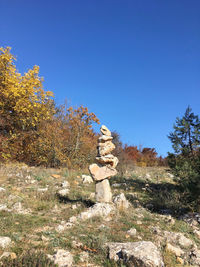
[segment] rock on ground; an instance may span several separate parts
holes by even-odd
[[[54,255],[53,256],[51,255],[47,255],[54,263],[58,265],[58,267],[68,267],[72,266],[73,262],[73,258],[70,252],[62,249],[58,249]]]
[[[0,211],[9,211],[6,204],[1,204],[0,207]]]
[[[13,205],[12,209],[14,213],[23,214],[30,214],[31,212],[31,210],[29,209],[25,209],[22,207],[22,203],[21,202],[17,202]]]
[[[10,246],[11,242],[12,242],[10,238],[8,237],[0,237],[0,246],[3,250],[4,249]]]
[[[185,237],[184,234],[180,233],[178,233],[165,231],[163,232],[165,239],[166,237],[166,241],[171,242],[175,244],[177,244],[181,246],[183,248],[187,248],[192,247],[193,243],[194,245],[193,241]]]
[[[111,213],[115,211],[115,208],[113,204],[105,203],[98,203],[88,209],[87,211],[81,213],[78,217],[78,219],[82,220],[86,220],[91,218],[94,217],[98,216],[102,217],[106,217],[110,215],[111,215]]]
[[[0,187],[0,192],[5,192],[6,190],[4,188]]]
[[[184,253],[184,251],[179,247],[174,246],[169,243],[167,243],[166,246],[166,251],[170,252],[174,254],[178,257],[182,256]]]
[[[58,191],[58,195],[62,197],[67,197],[69,193],[69,189],[67,188],[63,188],[65,189],[62,189]]]
[[[0,257],[0,259],[5,258],[16,259],[17,257],[15,253],[13,252],[4,252]]]
[[[82,182],[85,184],[89,183],[87,184],[93,183],[93,180],[91,176],[87,175],[82,175]]]
[[[61,186],[64,188],[69,188],[70,186],[69,182],[67,181],[63,181],[65,182],[62,182]]]
[[[180,247],[185,249],[192,248],[194,246],[194,242],[188,238],[183,235],[185,234],[178,232],[177,234],[176,232],[162,231],[157,227],[153,227],[153,229],[154,233],[158,236],[155,237],[156,240],[159,240],[159,242],[169,243],[176,246],[176,245],[180,246]]]
[[[136,236],[137,232],[137,231],[135,228],[131,228],[131,229],[127,231],[127,235],[128,234],[131,236]]]
[[[200,266],[200,250],[195,249],[193,250],[192,250],[189,256],[191,258],[189,260],[190,264],[197,266]]]
[[[129,201],[127,200],[124,194],[125,193],[121,193],[121,194],[116,196],[114,199],[114,203],[117,207],[118,209],[123,210],[128,209],[130,205]]]
[[[163,267],[164,265],[161,255],[159,251],[155,245],[152,242],[148,241],[141,241],[139,242],[115,243],[107,243],[108,248],[109,252],[109,258],[116,261],[122,260],[125,265],[132,267]]]

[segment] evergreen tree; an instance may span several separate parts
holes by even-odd
[[[172,143],[172,146],[175,152],[176,153],[168,153],[168,163],[171,169],[173,174],[175,175],[175,179],[178,183],[184,194],[184,199],[194,206],[198,207],[200,202],[200,124],[199,117],[193,113],[190,107],[188,107],[183,117],[181,118],[177,118],[175,123],[173,127],[175,132],[171,132],[168,136]]]
[[[168,136],[172,143],[172,146],[176,154],[191,155],[195,156],[194,155],[194,150],[196,152],[200,145],[200,123],[198,115],[194,115],[194,114],[189,106],[188,106],[183,117],[182,118],[178,118],[176,119],[176,123],[173,128],[174,128],[174,132],[171,132]]]

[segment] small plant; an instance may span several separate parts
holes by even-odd
[[[23,254],[17,258],[16,259],[4,258],[1,261],[0,266],[5,267],[54,267],[58,266],[56,265],[42,252],[36,252],[31,250],[27,252],[25,253],[27,254]]]

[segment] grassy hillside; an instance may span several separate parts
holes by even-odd
[[[194,243],[196,247],[200,249],[200,238],[197,234],[200,229],[200,224],[194,220],[188,223],[180,219],[180,216],[189,212],[189,207],[185,206],[178,192],[172,176],[165,168],[137,168],[123,177],[115,177],[111,179],[111,187],[114,196],[124,193],[131,206],[126,210],[119,210],[107,218],[97,217],[84,221],[76,220],[77,216],[95,203],[95,183],[83,184],[81,174],[87,174],[87,170],[83,171],[75,171],[64,169],[49,169],[32,167],[10,164],[12,165],[1,165],[0,172],[0,183],[2,188],[0,192],[0,236],[5,236],[11,238],[12,242],[8,248],[0,248],[0,256],[5,252],[13,252],[12,257],[19,259],[23,257],[30,258],[33,253],[53,254],[55,249],[62,248],[68,250],[73,256],[74,262],[73,266],[119,266],[107,258],[106,242],[120,242],[151,241],[158,246],[162,254],[166,266],[181,266],[181,259],[185,262],[185,266],[189,266],[189,255],[191,248],[181,247],[185,254],[179,258],[173,253],[166,249],[166,242],[163,238],[165,231],[182,233]],[[58,192],[65,181],[69,182],[69,191],[66,197],[59,196]],[[75,223],[59,233],[59,226],[67,222]],[[2,266],[8,266],[8,258],[1,258]],[[136,228],[136,234],[128,232],[131,228]],[[54,266],[52,264],[40,266]],[[27,257],[26,252],[31,251]]]

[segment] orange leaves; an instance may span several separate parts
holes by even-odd
[[[0,48],[0,139],[1,143],[0,152],[0,159],[8,159],[22,161],[28,164],[51,166],[51,167],[68,166],[68,167],[75,166],[79,167],[84,166],[95,157],[97,140],[92,128],[93,123],[99,123],[98,119],[94,113],[90,113],[87,107],[81,106],[75,109],[72,107],[66,108],[65,106],[57,108],[52,98],[54,94],[50,91],[45,91],[43,87],[43,80],[39,75],[39,66],[35,66],[22,75],[18,72],[14,63],[15,58],[10,52],[10,47],[5,48]]]
[[[98,251],[96,249],[90,248],[85,245],[81,247],[82,249],[82,250],[90,252],[97,253]]]
[[[136,147],[138,146],[129,146],[125,145],[124,150],[124,152],[126,156],[129,160],[131,160],[137,165],[143,167],[150,166],[154,166],[158,164],[157,153],[154,148],[144,148],[140,150]]]

